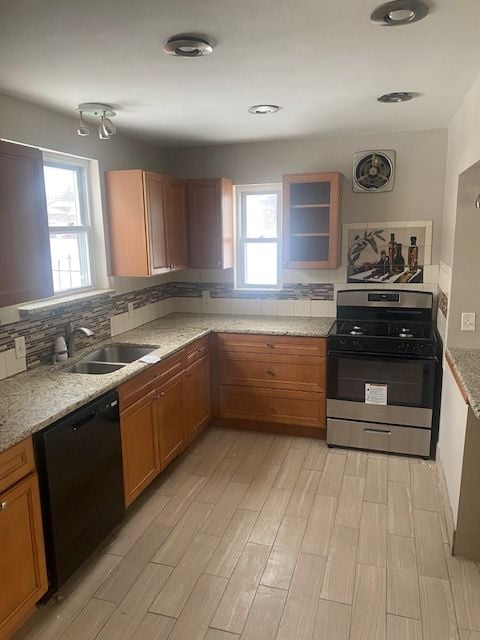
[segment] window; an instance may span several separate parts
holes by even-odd
[[[236,187],[237,221],[236,284],[237,288],[276,288],[280,286],[279,276],[280,270],[280,222],[281,200],[281,185],[253,185]]]
[[[92,264],[91,232],[87,184],[87,173],[88,163],[77,158],[44,154],[44,174],[46,194],[54,291],[59,293],[91,287],[94,283]]]

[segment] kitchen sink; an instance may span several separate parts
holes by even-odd
[[[117,363],[127,364],[136,361],[156,348],[154,347],[145,347],[130,345],[109,345],[90,353],[83,358],[81,362]]]
[[[78,373],[99,375],[111,373],[125,366],[125,363],[90,362],[83,360],[63,370],[70,373]]]

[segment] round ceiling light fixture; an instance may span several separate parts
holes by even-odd
[[[179,35],[169,39],[165,45],[163,50],[166,54],[181,57],[189,57],[187,58],[199,57],[209,55],[213,52],[213,46],[205,39],[197,36],[185,35]]]
[[[429,7],[421,0],[394,0],[383,4],[373,11],[370,18],[374,22],[383,26],[399,26],[414,23],[426,17],[429,12]]]
[[[258,104],[252,106],[248,108],[249,113],[257,115],[263,115],[275,113],[279,111],[281,107],[277,105],[267,104]]]
[[[419,95],[413,92],[393,92],[391,93],[387,93],[380,96],[377,99],[378,102],[387,103],[397,103],[406,102]]]

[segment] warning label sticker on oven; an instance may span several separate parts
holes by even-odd
[[[388,388],[386,384],[379,384],[365,383],[365,404],[383,405],[387,405],[387,390]]]

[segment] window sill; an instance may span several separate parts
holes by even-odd
[[[21,317],[27,317],[39,312],[47,310],[52,310],[68,306],[77,303],[105,296],[111,295],[115,291],[112,289],[92,289],[92,290],[74,293],[69,295],[61,296],[57,296],[50,298],[29,303],[18,307],[18,311]]]

